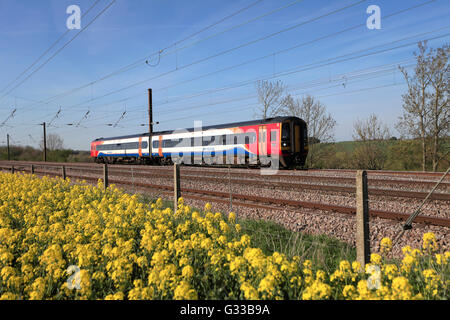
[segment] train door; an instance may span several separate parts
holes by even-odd
[[[266,156],[267,154],[267,127],[264,125],[260,126],[259,127],[258,144],[259,152],[258,152],[260,156]]]
[[[294,153],[300,153],[301,149],[301,130],[300,123],[295,122],[294,127]]]

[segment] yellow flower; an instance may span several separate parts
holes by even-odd
[[[247,282],[243,282],[241,285],[240,289],[244,294],[245,299],[254,300],[255,300],[259,299],[258,292],[251,284]]]
[[[305,289],[302,295],[302,299],[305,300],[318,300],[327,299],[330,297],[331,293],[331,287],[328,285],[320,281],[316,280],[309,286]]]
[[[109,295],[108,294],[105,298],[105,300],[124,300],[124,293],[122,292],[117,292],[117,293]]]
[[[431,232],[430,232],[423,234],[423,249],[427,251],[433,251],[437,250],[438,246],[436,240],[435,234]]]
[[[382,259],[380,255],[373,253],[372,253],[370,257],[371,264],[372,263],[377,265],[381,265],[382,261]]]
[[[244,258],[240,256],[236,257],[235,257],[230,263],[229,267],[232,274],[236,274],[239,270],[240,267],[246,263],[244,262],[246,262]]]
[[[408,281],[408,279],[404,277],[397,277],[393,279],[392,284],[392,297],[395,299],[406,300],[411,299],[412,295],[412,288]]]
[[[241,244],[245,247],[250,245],[250,237],[247,235],[242,235],[241,238],[240,243],[241,241]]]
[[[308,269],[311,269],[312,265],[312,262],[309,260],[305,260],[303,264],[304,267]]]
[[[18,295],[15,294],[10,292],[7,292],[5,293],[0,296],[0,300],[17,300],[19,299]]]
[[[351,271],[351,267],[349,262],[346,260],[341,260],[339,266],[339,270],[342,272],[349,272]]]
[[[388,279],[392,280],[394,276],[396,276],[398,272],[398,267],[394,264],[388,264],[384,266],[384,273],[388,278]]]
[[[291,278],[290,283],[291,283],[291,287],[295,286],[296,287],[300,287],[302,283],[302,280],[300,276],[295,276]]]
[[[402,270],[406,272],[411,272],[412,268],[417,262],[415,258],[411,255],[407,255],[403,258],[402,263]]]
[[[353,261],[355,262],[352,262],[352,270],[355,272],[361,272],[362,270],[361,264],[357,261]]]
[[[326,276],[325,272],[321,270],[318,270],[316,273],[316,279],[320,281],[324,281],[325,280],[325,276]]]
[[[194,273],[194,269],[189,265],[187,265],[183,267],[182,272],[182,276],[186,278],[190,278],[193,277]]]
[[[387,237],[386,237],[382,239],[380,243],[380,249],[381,253],[382,253],[386,254],[390,252],[392,248],[392,244],[393,246],[391,239]]]
[[[356,292],[356,288],[352,285],[345,285],[344,289],[343,289],[342,293],[345,298],[352,298],[352,297],[355,293]]]
[[[362,273],[360,263],[341,260],[334,272],[327,273],[309,259],[302,263],[303,256],[290,257],[279,252],[268,255],[260,248],[251,246],[251,237],[243,233],[234,213],[225,214],[211,212],[211,205],[205,205],[205,212],[194,212],[180,199],[177,214],[165,206],[161,198],[149,205],[140,201],[137,195],[130,195],[112,186],[105,191],[101,182],[98,186],[52,178],[0,172],[0,299],[192,299],[207,297],[213,299],[328,299],[332,298],[359,299],[446,299],[446,289],[450,282],[445,278],[450,252],[438,253],[436,237],[432,233],[424,234],[423,251],[409,247],[402,249],[405,256],[401,263],[386,264],[381,254],[373,254],[370,275]],[[393,243],[387,237],[380,242],[381,253],[390,251]],[[79,290],[70,290],[66,284],[68,279],[81,285]],[[72,275],[66,268],[75,264],[80,270]]]
[[[178,286],[176,288],[174,292],[174,299],[177,300],[196,300],[197,298],[197,292],[192,288],[191,287],[187,281],[182,280]]]
[[[273,291],[275,287],[275,282],[276,282],[275,278],[271,275],[266,275],[260,282],[258,288],[258,292],[261,292],[263,295],[263,297],[272,298]]]

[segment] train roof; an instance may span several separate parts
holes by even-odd
[[[202,130],[219,129],[234,127],[239,127],[265,124],[276,123],[288,120],[299,120],[305,123],[304,120],[297,117],[290,116],[280,117],[268,118],[264,120],[252,120],[248,121],[231,123],[206,126],[202,126]],[[123,139],[147,136],[150,134],[147,131],[146,133],[136,134],[121,136],[95,139],[94,141],[107,140]],[[153,132],[153,135],[170,134],[177,130],[167,130],[163,131]],[[196,128],[184,128],[181,130],[185,130],[191,133]]]

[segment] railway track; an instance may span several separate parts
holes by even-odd
[[[233,198],[233,205],[271,210],[277,209],[285,210],[286,208],[296,210],[300,208],[306,208],[329,212],[335,212],[343,214],[352,215],[356,214],[356,209],[352,207],[331,204],[294,200],[280,199],[276,198],[215,191],[181,187],[182,197],[190,199],[221,203],[228,203],[230,196]],[[108,182],[118,185],[131,186],[138,188],[158,190],[167,193],[173,192],[173,187],[169,185],[161,185],[138,181],[133,181],[114,178],[114,170],[117,168],[113,166],[110,171],[111,175]],[[95,177],[89,176],[88,173],[99,173],[102,167],[96,168],[88,165],[74,166],[69,165],[68,168],[67,177],[74,179],[96,182],[101,176]],[[355,193],[354,187],[328,186],[299,183],[292,183],[286,186],[286,182],[280,182],[275,185],[277,188],[282,186],[290,188],[315,188],[318,190],[326,190],[326,188],[334,188],[334,191]],[[370,195],[384,195],[402,197],[424,198],[425,194],[421,192],[407,191],[396,191],[397,193],[393,195],[394,190],[385,190],[372,188],[368,190]],[[406,221],[410,214],[372,209],[368,213],[373,217],[397,221]],[[444,217],[422,216],[419,215],[413,222],[423,224],[444,227],[450,227],[450,219]],[[43,167],[52,168],[55,170],[35,170],[35,174],[57,176],[62,175],[58,171],[62,165],[48,164]],[[23,164],[15,163],[15,170],[25,172],[31,172],[30,163]],[[234,184],[250,183],[258,185],[264,183],[241,179],[233,179]],[[183,175],[181,179],[208,179],[210,182],[213,177],[203,177]],[[450,201],[449,194],[436,194],[437,200]],[[116,176],[127,176],[125,171],[121,169],[116,171]],[[155,174],[138,170],[138,174],[143,174],[149,176],[155,176]],[[68,171],[72,168],[80,170],[80,174],[75,174]],[[170,176],[169,172],[159,174],[160,177],[167,178]],[[0,164],[0,169],[11,169],[6,165]],[[263,182],[268,186],[274,186],[274,182]],[[218,177],[214,181],[219,182]],[[42,163],[37,164],[42,167]]]
[[[377,170],[367,170],[368,175],[373,177],[380,176],[401,176],[413,178],[421,177],[433,179],[442,176],[444,172],[432,172],[410,171],[399,171]],[[90,163],[82,163],[78,162],[72,163],[50,162],[34,161],[4,161],[0,161],[0,165],[8,166],[15,165],[22,165],[27,166],[31,165],[44,166],[60,166],[64,165],[68,167],[78,167],[83,168],[87,167],[94,168],[102,168],[102,164]],[[344,173],[354,175],[357,170],[351,169],[309,169],[307,170],[281,170],[274,176],[305,176],[304,172],[324,174],[329,177],[333,174],[340,174]],[[132,168],[136,170],[141,170],[145,171],[150,170],[171,170],[171,166],[156,166],[136,165],[132,164],[126,165],[111,165],[110,163],[109,168]],[[237,167],[232,169],[235,171],[240,171],[234,174],[241,174],[244,170],[246,175],[260,176],[260,174],[251,171],[256,171],[259,169],[246,169]],[[226,171],[227,167],[218,167],[206,166],[201,168],[201,172],[208,170],[215,172],[221,171]],[[191,170],[198,170],[200,166],[183,166],[184,169]],[[445,180],[450,182],[450,176],[447,176]],[[309,177],[311,175],[305,175]]]
[[[246,185],[267,188],[274,188],[286,190],[316,190],[336,192],[355,193],[356,189],[354,186],[355,182],[355,178],[339,178],[338,182],[349,184],[350,186],[323,184],[316,184],[305,182],[296,182],[274,181],[267,179],[252,179],[252,180],[240,178],[227,179],[214,177],[217,174],[213,172],[203,172],[200,170],[190,170],[182,172],[182,180],[201,181],[211,183],[217,183],[239,185]],[[397,190],[369,187],[369,196],[381,196],[405,198],[422,199],[426,197],[428,193],[424,192],[403,190]],[[171,170],[139,170],[133,169],[137,177],[142,178],[157,178],[172,179],[173,177]],[[410,185],[426,187],[431,187],[435,185],[435,182],[393,180],[375,179],[370,182],[397,184]],[[80,167],[68,166],[66,170],[78,170],[82,169],[84,173],[88,172],[102,177],[103,167],[96,168],[85,166]],[[127,177],[130,175],[130,170],[124,170],[123,167],[113,167],[109,169],[109,175]],[[450,193],[437,192],[430,196],[430,200],[437,200],[450,201]],[[313,181],[326,182],[330,182],[329,178],[310,176],[309,179]],[[32,172],[29,166],[20,165],[15,168],[28,172]],[[440,188],[450,188],[450,183],[443,182]],[[242,177],[242,174],[229,172],[230,176],[237,177]],[[253,174],[249,177],[260,178],[262,176]],[[0,168],[9,169],[10,167],[0,165]],[[53,164],[45,167],[52,168]],[[60,168],[55,166],[56,171]],[[249,178],[247,174],[246,178]]]
[[[354,170],[307,170],[308,173],[318,172],[322,173],[341,172],[347,172],[350,176],[325,175],[323,174],[318,175],[305,173],[305,171],[281,171],[274,175],[263,176],[255,170],[233,169],[228,173],[227,169],[207,167],[201,168],[193,166],[182,166],[182,173],[191,175],[212,176],[225,173],[233,176],[251,178],[251,179],[264,177],[267,179],[285,179],[308,180],[320,182],[332,181],[340,183],[354,184],[354,179],[353,175],[357,172]],[[430,172],[425,174],[434,174],[427,177],[433,181],[427,180],[412,180],[411,177],[416,177],[416,172],[405,172],[404,174],[409,175],[409,178],[405,177],[401,178],[393,179],[380,178],[379,176],[386,176],[388,172],[383,171],[369,172],[371,177],[371,181],[379,183],[394,183],[404,185],[416,185],[429,187],[434,185],[436,179],[432,176],[442,176],[442,173],[436,173]],[[98,164],[90,163],[77,163],[31,162],[9,161],[0,161],[0,167],[7,168],[13,166],[19,167],[42,166],[59,168],[64,165],[67,168],[97,170],[101,173],[103,166]],[[110,170],[128,171],[133,170],[140,173],[160,172],[166,172],[170,174],[173,168],[166,166],[157,167],[155,166],[130,165],[126,166],[122,165],[109,165]],[[444,180],[441,185],[446,187],[450,187],[450,176],[447,176]]]

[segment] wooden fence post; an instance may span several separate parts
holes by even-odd
[[[107,188],[109,184],[108,179],[108,167],[106,163],[104,164],[103,165],[103,176],[104,186],[105,190]]]
[[[66,170],[65,166],[62,166],[62,177],[65,181],[66,179]]]
[[[367,176],[367,172],[363,170],[358,170],[356,177],[356,203],[357,207],[356,214],[356,238],[357,256],[357,260],[361,265],[364,271],[365,266],[370,260],[370,248],[369,225],[369,214],[368,197]]]
[[[34,166],[32,163],[31,168],[31,174],[34,174],[35,173]]]
[[[176,213],[178,205],[178,200],[180,197],[180,172],[179,165],[175,163],[174,166],[174,213]]]
[[[15,173],[15,169],[13,164],[11,167],[11,173],[14,174]]]

